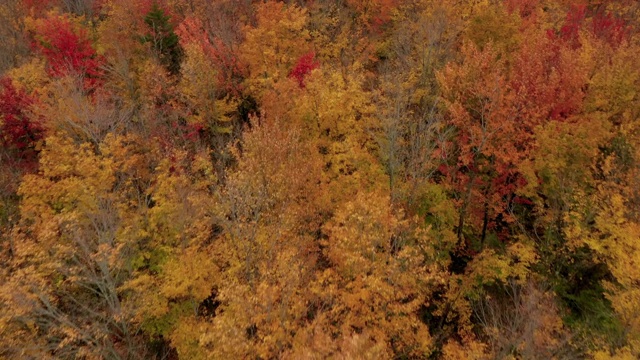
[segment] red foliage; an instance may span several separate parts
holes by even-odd
[[[184,45],[192,43],[198,44],[212,62],[217,71],[218,85],[228,93],[237,94],[241,92],[241,88],[240,84],[246,75],[246,67],[239,59],[236,52],[227,44],[217,37],[210,37],[203,24],[199,19],[192,17],[186,17],[175,30],[180,39],[180,43]]]
[[[518,95],[514,106],[518,111],[518,121],[524,124],[524,128],[530,133],[535,126],[548,119],[557,120],[567,120],[581,108],[584,96],[584,87],[587,76],[577,62],[573,43],[564,41],[551,32],[545,34],[537,32],[531,32],[516,55],[511,77],[511,86]]]
[[[579,4],[581,5],[573,5],[567,14],[565,21],[565,23],[561,28],[559,34],[561,39],[571,43],[577,47],[579,43],[578,37],[579,31],[585,19],[587,10],[585,5]]]
[[[0,116],[2,119],[2,124],[0,128],[0,143],[3,147],[17,151],[20,159],[27,160],[31,160],[35,159],[34,144],[43,137],[43,129],[41,125],[36,122],[31,121],[27,115],[28,109],[33,105],[34,101],[28,94],[22,90],[15,88],[10,79],[5,78],[0,81]]]
[[[583,28],[613,46],[619,45],[624,39],[628,37],[629,31],[626,22],[622,19],[602,10],[589,9],[583,4],[573,5],[568,12],[564,24],[557,35],[552,31],[548,32],[550,39],[559,39],[568,43],[575,48],[580,47],[579,36],[579,31]],[[591,22],[586,22],[589,17]],[[584,26],[587,24],[591,26]]]
[[[305,87],[304,79],[310,72],[318,67],[319,63],[315,61],[315,52],[310,52],[300,57],[296,64],[288,76],[295,78],[298,82],[301,89]]]
[[[627,36],[629,32],[626,25],[626,22],[622,19],[614,17],[612,14],[604,12],[598,12],[593,17],[591,31],[598,37],[603,39],[612,45],[619,45]]]
[[[55,78],[73,74],[82,76],[84,84],[86,90],[94,89],[100,84],[103,73],[102,67],[104,59],[98,55],[92,47],[86,31],[82,29],[74,29],[69,19],[62,17],[51,17],[44,20],[37,29],[33,46],[45,56],[48,62],[48,73]]]

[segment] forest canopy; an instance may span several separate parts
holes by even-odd
[[[640,359],[640,3],[633,0],[6,0],[0,6],[0,261],[0,359]]]

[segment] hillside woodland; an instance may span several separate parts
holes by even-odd
[[[640,359],[640,4],[631,0],[5,0],[0,5],[0,334],[0,359]]]

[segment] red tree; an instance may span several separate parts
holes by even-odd
[[[104,59],[97,55],[96,51],[92,48],[91,43],[85,30],[81,28],[74,28],[69,19],[65,17],[50,17],[38,23],[33,43],[33,47],[42,53],[47,60],[49,74],[54,77],[60,77],[70,75],[77,75],[82,76],[85,89],[91,90],[98,86],[103,75],[102,67]]]
[[[32,121],[27,114],[28,110],[33,104],[34,100],[22,90],[15,88],[10,79],[4,77],[0,82],[0,116],[1,120],[0,127],[0,143],[4,148],[17,151],[17,160],[30,161],[35,160],[36,153],[34,149],[36,142],[42,138],[43,132],[42,126],[37,122]]]
[[[304,79],[310,72],[318,67],[319,63],[315,61],[315,52],[310,52],[300,57],[296,64],[291,71],[289,77],[295,78],[298,82],[301,89],[305,87]]]
[[[624,20],[604,11],[599,11],[593,16],[591,26],[591,31],[598,37],[605,40],[608,43],[615,46],[620,44],[628,36],[629,30],[625,21]]]
[[[615,47],[628,37],[629,30],[625,21],[601,7],[588,7],[583,4],[578,4],[572,6],[567,13],[565,21],[557,34],[553,31],[549,31],[550,38],[554,40],[559,39],[571,44],[572,47],[577,48],[581,46],[579,36],[580,29],[590,32],[610,45]]]

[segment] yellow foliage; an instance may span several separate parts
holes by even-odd
[[[472,337],[466,338],[462,344],[455,340],[451,340],[446,343],[443,348],[443,359],[452,360],[470,359],[471,360],[483,360],[493,358],[487,352],[486,345]]]
[[[24,309],[23,318],[33,322],[34,328],[46,334],[40,339],[55,345],[61,351],[68,351],[89,358],[102,358],[109,352],[110,340],[97,340],[111,338],[109,323],[127,329],[135,318],[135,310],[120,299],[125,272],[121,272],[128,259],[132,244],[120,236],[120,230],[131,209],[117,206],[123,200],[117,190],[117,162],[109,155],[100,154],[94,146],[87,143],[77,144],[59,132],[46,138],[46,146],[40,155],[40,172],[25,176],[19,191],[22,197],[20,228],[30,229],[16,248],[11,266],[17,271],[8,304]],[[71,303],[76,305],[73,313],[64,312],[64,305]],[[123,349],[122,354],[138,355],[135,350]]]
[[[257,98],[261,98],[262,92],[269,89],[277,82],[287,77],[289,72],[299,57],[309,51],[308,39],[309,35],[305,27],[307,20],[306,10],[295,5],[287,5],[283,2],[270,0],[259,4],[256,9],[257,27],[245,27],[245,40],[242,44],[240,50],[242,60],[248,64],[250,75],[247,81],[248,92]]]
[[[204,53],[201,46],[191,43],[186,45],[184,50],[186,58],[181,66],[181,70],[182,76],[178,88],[180,95],[189,106],[187,117],[188,123],[209,127],[218,132],[230,132],[230,128],[228,124],[231,119],[227,115],[238,105],[225,98],[221,98],[221,93],[217,88],[218,83],[217,76],[214,66]]]
[[[503,55],[508,57],[512,53],[518,48],[520,40],[519,27],[519,18],[513,14],[509,14],[502,7],[496,6],[491,7],[482,7],[478,9],[474,15],[469,21],[469,25],[466,29],[466,37],[481,49],[490,44]]]
[[[372,135],[377,129],[377,120],[374,115],[375,111],[368,92],[364,90],[362,74],[357,70],[345,77],[335,70],[314,71],[306,88],[308,99],[307,106],[310,116],[305,128],[318,140],[318,147],[327,166],[324,172],[324,181],[330,185],[329,194],[334,203],[351,198],[361,189],[373,190],[384,186],[388,181],[374,155],[377,145]]]
[[[326,318],[319,318],[324,324],[315,323],[326,331],[338,332],[344,340],[355,336],[354,330],[363,332],[359,335],[369,339],[358,337],[359,341],[371,342],[384,359],[391,355],[390,340],[394,339],[395,346],[409,356],[427,356],[432,350],[432,340],[427,328],[417,317],[417,311],[422,303],[426,301],[433,287],[442,281],[438,269],[426,265],[411,236],[401,232],[410,224],[390,213],[389,198],[375,193],[360,193],[355,200],[339,208],[334,218],[326,227],[328,238],[325,243],[327,255],[333,267],[323,273],[313,290],[329,307],[326,311]],[[336,351],[348,355],[351,350],[341,346],[351,346],[351,341],[338,345]]]
[[[48,76],[45,69],[45,61],[38,58],[34,58],[19,67],[13,68],[6,73],[15,82],[25,89],[27,93],[46,93],[46,86],[49,82]]]

